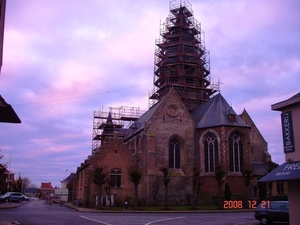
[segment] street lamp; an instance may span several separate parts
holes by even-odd
[[[67,169],[66,168],[64,180],[66,177],[66,172],[69,170]]]

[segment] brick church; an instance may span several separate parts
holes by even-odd
[[[115,201],[123,202],[130,197],[134,199],[134,184],[130,179],[128,169],[133,166],[137,166],[142,174],[138,188],[138,197],[141,204],[163,203],[164,195],[163,174],[160,168],[168,168],[168,176],[169,180],[168,191],[169,201],[184,204],[188,204],[188,196],[193,195],[193,188],[194,170],[199,171],[197,178],[198,203],[211,203],[212,197],[218,195],[218,183],[215,178],[215,172],[220,166],[225,174],[223,178],[229,186],[233,197],[237,199],[248,191],[245,185],[244,170],[251,170],[253,177],[260,177],[266,174],[266,165],[271,159],[268,151],[267,144],[245,109],[240,115],[234,111],[215,86],[211,84],[209,62],[209,53],[206,49],[200,24],[195,19],[189,2],[181,1],[180,5],[174,5],[170,2],[170,12],[166,20],[161,26],[160,37],[156,41],[153,89],[149,94],[149,109],[142,114],[135,108],[120,107],[117,111],[111,107],[109,112],[95,111],[94,117],[93,148],[91,153],[77,169],[77,175],[74,182],[75,198],[82,198],[88,208],[96,205],[97,188],[93,182],[90,172],[93,168],[102,167],[108,171],[109,187],[103,185],[103,196],[111,195]],[[258,197],[255,179],[252,186],[255,190],[251,192],[253,198]]]

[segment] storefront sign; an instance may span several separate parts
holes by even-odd
[[[284,153],[294,152],[295,151],[294,144],[293,127],[292,120],[292,116],[291,112],[286,112],[281,114],[282,126],[283,141],[284,149]]]

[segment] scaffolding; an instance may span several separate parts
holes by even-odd
[[[154,74],[153,81],[154,87],[149,93],[149,108],[162,98],[169,92],[171,88],[175,88],[177,92],[189,110],[191,110],[209,99],[216,91],[211,84],[209,51],[205,48],[204,32],[202,31],[200,23],[194,19],[191,4],[186,0],[182,0],[176,5],[174,0],[169,3],[170,12],[165,22],[162,23],[160,27],[160,38],[156,40],[155,44],[156,44],[154,64]]]
[[[92,146],[92,151],[99,149],[104,136],[103,132],[108,119],[110,114],[112,122],[112,126],[114,130],[126,129],[127,128],[143,114],[143,112],[138,108],[140,107],[134,107],[122,106],[120,107],[109,107],[109,111],[108,112],[103,110],[103,108],[99,110],[95,110],[93,116],[93,123]],[[112,133],[110,134],[105,134],[105,136],[109,136],[108,135],[112,136],[114,134]]]

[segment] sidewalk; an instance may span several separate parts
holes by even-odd
[[[0,210],[5,209],[3,210],[7,209],[19,207],[19,206],[24,204],[27,202],[22,201],[24,202],[18,203],[13,202],[9,203],[0,203]],[[0,225],[20,225],[22,224],[17,221],[13,220],[11,221],[0,221]]]
[[[6,209],[18,207],[20,204],[21,206],[23,202],[21,203],[12,202],[10,203],[0,203],[0,211],[2,209]]]

